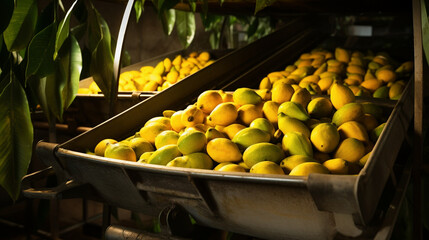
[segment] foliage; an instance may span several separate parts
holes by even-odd
[[[89,73],[105,95],[108,101],[113,101],[111,93],[117,84],[113,76],[113,60],[114,42],[107,24],[90,0],[75,0],[66,12],[61,0],[53,0],[39,13],[37,0],[1,0],[0,6],[0,129],[2,149],[0,153],[0,184],[15,201],[19,197],[21,179],[26,174],[32,156],[33,134],[31,112],[37,109],[42,109],[50,124],[61,121],[64,112],[74,100],[83,68],[86,62],[89,66]],[[212,32],[211,40],[213,48],[219,47],[221,27],[227,17],[229,33],[237,23],[248,25],[247,30],[249,41],[268,33],[269,29],[264,20],[208,15],[208,1],[186,0],[191,11],[180,11],[173,8],[181,0],[152,0],[166,34],[170,35],[175,27],[180,41],[184,48],[188,47],[194,39],[196,29],[195,12],[198,4],[202,4],[202,17],[207,30]],[[145,0],[134,0],[134,7],[138,22],[144,9]],[[271,4],[271,1],[257,1],[256,12]],[[218,1],[222,6],[223,0]]]
[[[61,121],[64,110],[68,108],[73,101],[76,95],[83,65],[82,52],[81,48],[89,49],[91,55],[90,70],[99,86],[104,86],[104,92],[108,93],[113,85],[112,68],[113,62],[111,40],[108,26],[89,0],[76,0],[65,13],[61,0],[52,0],[39,14],[36,0],[6,0],[0,2],[1,15],[0,38],[0,129],[2,149],[0,153],[0,185],[8,192],[12,199],[16,200],[19,196],[21,179],[26,174],[31,159],[33,144],[33,131],[31,119],[31,112],[41,107],[49,122]],[[70,23],[73,16],[78,24],[72,28]]]

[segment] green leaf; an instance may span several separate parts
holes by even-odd
[[[21,191],[20,187],[22,178],[27,172],[31,160],[33,137],[33,130],[29,108],[25,93],[21,85],[17,80],[13,74],[7,76],[10,81],[0,96],[0,136],[1,134],[0,143],[1,146],[0,151],[0,184],[8,193],[13,200],[17,200]]]
[[[47,77],[39,78],[35,76],[31,76],[27,81],[28,84],[32,93],[36,96],[38,104],[39,104],[42,109],[44,113],[44,114],[48,120],[48,122],[52,122],[50,111],[48,104],[46,93],[46,87]]]
[[[193,0],[188,0],[188,4],[190,7],[193,13],[194,12],[196,11],[196,2],[192,1]]]
[[[63,109],[64,103],[62,95],[62,91],[64,88],[66,84],[66,79],[64,79],[61,75],[59,71],[61,70],[57,69],[56,69],[55,73],[47,76],[46,78],[46,82],[45,91],[47,102],[47,106],[50,112],[52,112],[56,118],[57,117],[60,121],[62,121]],[[59,68],[59,66],[56,67]]]
[[[136,17],[136,22],[139,22],[139,20],[144,9],[144,4],[145,0],[136,0],[134,4],[134,6]]]
[[[184,48],[188,47],[192,41],[195,35],[195,27],[196,29],[195,20],[195,16],[193,12],[187,12],[176,10],[176,24],[178,36],[179,40]]]
[[[82,57],[80,49],[79,44],[76,39],[73,35],[69,35],[69,38],[64,42],[63,46],[60,50],[58,57],[61,75],[65,80],[65,85],[62,90],[63,102],[63,108],[66,109],[70,106],[76,95],[79,87],[80,74],[82,69]]]
[[[58,27],[58,30],[56,34],[55,49],[53,58],[56,59],[58,52],[65,40],[69,35],[70,29],[70,19],[75,6],[78,1],[79,0],[76,0],[67,12],[64,18],[60,23]]]
[[[51,23],[50,25],[34,36],[28,47],[28,59],[27,66],[25,74],[26,78],[28,78],[33,75],[36,75],[41,78],[49,75],[53,73],[55,69],[54,66],[54,62],[52,58],[52,55],[54,51],[55,38],[56,30],[56,23]]]
[[[82,39],[84,36],[86,32],[87,28],[87,23],[84,23],[80,24],[72,28],[71,27],[71,32],[75,37],[78,41]]]
[[[254,15],[255,14],[260,11],[266,7],[270,6],[271,5],[277,1],[278,0],[256,0],[255,9]]]
[[[247,31],[247,33],[248,37],[249,37],[253,36],[256,32],[258,28],[259,22],[259,18],[253,18],[251,22]]]
[[[3,32],[7,27],[11,19],[14,7],[14,0],[3,0],[1,1],[0,2],[0,33],[4,33]]]
[[[7,47],[9,51],[18,51],[25,48],[30,41],[33,35],[35,28],[37,20],[38,13],[37,2],[33,0],[17,0],[15,9],[14,9],[12,17],[8,26],[4,32],[4,39]]]
[[[164,32],[166,35],[170,35],[174,28],[174,26],[176,19],[176,11],[173,9],[168,9],[170,10],[165,10],[161,16],[161,20]]]
[[[89,46],[91,53],[90,73],[108,101],[110,101],[110,96],[112,91],[115,91],[114,86],[116,89],[116,82],[113,76],[113,57],[111,43],[111,38],[108,26],[106,22],[96,10],[97,9],[92,8],[92,11],[89,12],[89,17],[88,21],[90,34],[89,35]]]

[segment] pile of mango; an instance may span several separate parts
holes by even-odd
[[[155,66],[144,66],[139,69],[141,70],[128,71],[121,73],[119,79],[118,92],[149,91],[161,91],[171,86],[184,78],[213,63],[209,52],[204,51],[200,53],[196,52],[191,52],[187,58],[183,57],[182,55],[178,55],[172,60],[166,58]],[[78,93],[83,94],[97,94],[100,90],[96,83],[92,82],[88,88],[80,88]]]
[[[286,174],[298,176],[305,176],[311,173],[342,174],[357,174],[365,164],[371,153],[377,139],[383,130],[388,113],[382,107],[370,102],[357,103],[351,88],[334,81],[330,89],[330,96],[314,96],[305,88],[295,88],[290,84],[280,80],[271,90],[261,89],[239,88],[232,92],[226,92],[222,90],[207,90],[200,94],[195,103],[181,110],[165,110],[162,116],[156,116],[144,123],[139,131],[126,139],[103,139],[95,147],[93,154],[104,157],[138,162],[144,164],[155,164],[173,167],[211,169],[218,171],[247,172],[262,174]]]
[[[291,65],[286,66],[284,70],[270,73],[260,81],[259,89],[272,89],[275,84],[280,81],[291,84],[295,89],[300,88],[305,88],[312,94],[330,94],[330,90],[334,82],[338,82],[347,86],[352,90],[355,96],[360,96],[398,100],[400,97],[413,70],[413,61],[407,61],[399,64],[386,53],[373,54],[372,52],[364,53],[360,51],[353,51],[338,47],[334,51],[334,52],[319,48],[303,54]]]

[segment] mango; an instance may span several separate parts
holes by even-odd
[[[215,128],[213,127],[209,127],[211,128],[208,128],[205,134],[206,136],[207,142],[208,142],[213,139],[218,138],[226,138],[226,137],[223,133],[219,131]]]
[[[311,101],[311,96],[310,92],[306,89],[305,88],[301,88],[294,92],[292,96],[290,101],[301,104],[304,109],[307,108],[308,103]]]
[[[250,173],[263,174],[276,174],[285,175],[285,174],[282,169],[279,165],[271,161],[262,161],[253,165],[250,170]]]
[[[275,130],[275,128],[273,124],[267,119],[262,117],[263,118],[258,118],[254,120],[250,123],[249,127],[253,128],[257,128],[268,133],[272,137],[273,137]]]
[[[218,91],[212,90],[207,90],[200,94],[197,99],[197,107],[202,110],[205,114],[210,114],[211,112],[218,104],[223,103],[223,101],[222,97]]]
[[[376,98],[389,98],[389,87],[387,86],[383,86],[379,87],[373,94],[373,97]]]
[[[290,117],[286,115],[282,112],[280,112],[278,116],[278,126],[281,131],[285,134],[289,132],[299,132],[303,134],[307,137],[309,138],[310,136],[310,131],[306,125],[298,119]]]
[[[348,174],[349,170],[349,162],[343,159],[339,158],[333,158],[335,159],[330,159],[324,162],[323,161],[323,166],[324,166],[333,174],[340,174],[345,175],[343,174]]]
[[[282,148],[284,151],[289,153],[289,155],[303,155],[311,157],[313,156],[313,152],[312,145],[309,139],[303,134],[299,132],[288,132],[284,134],[282,141]]]
[[[351,103],[355,101],[355,97],[352,91],[346,86],[338,83],[334,83],[331,88],[330,91],[330,98],[331,102],[335,109],[339,109],[343,106],[349,103]]]
[[[121,143],[117,142],[119,143],[112,143],[107,145],[104,153],[104,157],[109,158],[111,158],[121,160],[131,161],[136,162],[136,155],[132,147],[127,144]]]
[[[280,166],[283,170],[284,172],[288,174],[294,168],[298,165],[305,162],[314,162],[316,161],[312,158],[307,156],[301,155],[293,155],[284,159],[280,162]]]
[[[388,94],[390,99],[394,100],[398,100],[401,97],[403,90],[404,92],[405,86],[402,82],[397,82],[393,83],[389,90],[389,94]]]
[[[230,140],[226,138],[217,138],[208,142],[206,148],[208,155],[215,161],[219,163],[226,162],[237,162],[241,160],[242,156],[242,155],[238,147],[235,143]]]
[[[248,88],[237,88],[233,93],[233,98],[234,102],[241,106],[242,105],[248,104],[252,104],[256,105],[262,102],[262,98],[255,92],[255,90]]]
[[[158,149],[152,153],[147,162],[148,163],[150,164],[165,165],[173,159],[182,155],[177,146],[178,145],[167,145]]]
[[[360,141],[356,139],[352,138],[345,138],[339,145],[337,149],[334,154],[334,158],[341,158],[349,162],[353,163],[357,163],[365,154],[365,148],[364,144]]]
[[[344,63],[348,63],[350,60],[350,54],[347,50],[343,48],[338,47],[336,48],[335,49],[335,58],[339,61]]]
[[[288,116],[294,118],[295,118],[301,121],[307,121],[310,117],[307,112],[302,105],[294,102],[292,102],[288,101],[290,102],[285,102],[280,105],[278,109],[278,113],[283,113]]]
[[[229,139],[233,139],[236,134],[240,131],[246,128],[246,126],[241,124],[236,123],[229,125],[225,127],[224,127],[222,131],[227,135]]]
[[[360,141],[365,143],[369,141],[369,138],[366,127],[360,123],[356,121],[349,121],[344,123],[338,127],[338,131],[342,139],[350,138],[354,138]]]
[[[281,104],[284,102],[290,101],[294,92],[294,91],[293,87],[289,84],[283,83],[279,83],[281,84],[276,84],[272,89],[272,101],[277,102],[275,103]]]
[[[94,153],[98,156],[104,156],[105,150],[108,145],[111,144],[117,143],[118,141],[114,139],[103,139],[97,144],[94,150]]]
[[[329,99],[321,97],[317,97],[317,98],[312,99],[307,106],[307,110],[309,115],[312,117],[318,118],[327,117],[331,116],[331,115],[333,108],[331,101]]]
[[[293,168],[289,174],[291,176],[307,176],[313,173],[325,174],[329,174],[330,173],[328,169],[326,167],[319,163],[315,162],[305,162],[298,165],[294,168]]]
[[[199,152],[203,151],[207,143],[207,139],[205,133],[198,131],[188,131],[190,132],[185,132],[181,135],[180,136],[177,141],[177,146],[180,152],[184,155],[190,154],[195,152]]]
[[[155,145],[155,139],[157,135],[166,130],[170,130],[170,129],[167,125],[157,122],[155,122],[148,125],[142,127],[139,132],[140,136],[144,138],[148,141],[153,145]]]
[[[213,167],[213,162],[211,158],[205,153],[200,152],[197,152],[174,158],[172,161],[168,162],[166,166],[175,167],[195,168],[198,169],[212,169]]]
[[[184,126],[189,127],[193,126],[200,123],[203,123],[205,119],[205,116],[202,110],[200,109],[195,105],[189,105],[183,112],[181,116],[181,121]]]
[[[262,118],[263,116],[262,108],[256,105],[252,104],[247,104],[240,106],[238,109],[238,120],[244,125],[249,126],[252,121],[258,118]]]
[[[383,123],[382,123],[371,131],[370,133],[370,137],[373,142],[376,142],[379,137],[384,129],[384,128],[386,124],[385,122]]]
[[[276,145],[272,143],[264,142],[260,143],[257,143],[252,145],[245,150],[243,154],[243,160],[245,164],[249,167],[253,167],[256,163],[264,161],[270,161],[275,163],[279,163],[283,158],[284,160],[285,155],[282,149]]]
[[[311,133],[310,140],[314,147],[319,151],[323,153],[329,153],[335,150],[339,143],[340,139],[340,135],[336,128],[333,124],[329,123],[323,123],[319,124],[313,129]]]
[[[361,118],[364,114],[362,105],[359,103],[348,103],[334,113],[332,119],[332,123],[336,125],[337,126],[339,126],[344,123],[350,121],[355,121]]]
[[[266,101],[263,106],[262,110],[265,117],[275,126],[277,126],[278,118],[278,109],[280,105],[279,103],[272,101]]]
[[[138,161],[140,163],[147,163],[150,157],[154,152],[155,151],[148,151],[150,152],[146,152],[141,155]]]
[[[136,158],[139,159],[142,154],[146,152],[150,152],[155,150],[153,146],[150,142],[145,139],[141,137],[137,137],[130,139],[129,142],[130,147],[133,149],[136,155]],[[168,130],[166,131],[170,131],[172,130]]]
[[[226,126],[231,124],[235,122],[238,116],[238,110],[234,103],[230,102],[225,102],[216,106],[213,110],[208,117],[208,118],[213,124],[218,125]]]
[[[241,166],[237,164],[232,163],[228,163],[230,164],[227,164],[221,167],[216,169],[216,171],[231,172],[246,172],[246,169]]]
[[[257,143],[265,142],[269,142],[271,138],[270,134],[257,128],[253,128],[249,127],[242,130],[237,133],[232,140],[235,144],[237,144],[239,148],[243,151],[250,146]]]

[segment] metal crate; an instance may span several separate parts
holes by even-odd
[[[193,75],[160,93],[139,103],[96,127],[60,145],[42,142],[37,145],[37,155],[49,165],[53,166],[57,174],[65,180],[70,180],[82,184],[90,184],[109,205],[156,215],[165,208],[176,204],[181,206],[194,217],[199,224],[267,239],[331,239],[337,236],[355,237],[365,235],[370,229],[382,193],[388,179],[393,173],[393,166],[402,143],[405,138],[411,120],[413,99],[410,83],[399,101],[373,101],[392,109],[384,131],[380,136],[366,165],[357,175],[335,175],[315,174],[305,177],[266,175],[242,173],[217,172],[210,170],[176,168],[122,161],[84,154],[87,148],[92,149],[101,140],[105,138],[123,139],[137,131],[148,119],[161,114],[164,109],[180,109],[192,102],[203,90],[254,85],[251,74],[264,68],[272,61],[280,58],[285,61],[292,60],[301,52],[312,47],[323,39],[322,35],[309,30],[296,35],[267,59],[244,74],[231,80],[232,70],[239,66],[267,44],[274,45],[269,42],[259,43],[237,51],[205,69],[198,75]]]

